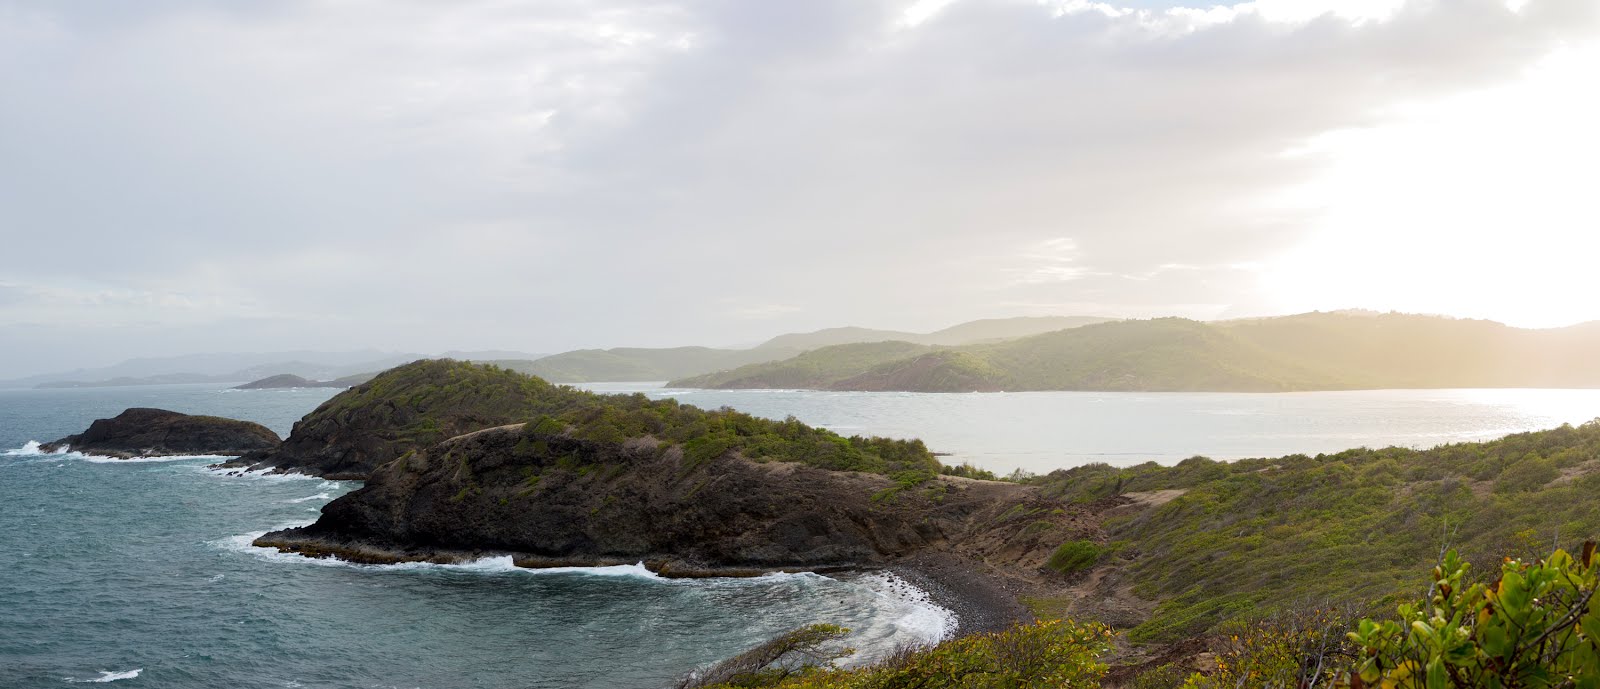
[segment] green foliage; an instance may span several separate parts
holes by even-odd
[[[940,467],[940,474],[974,479],[995,481],[1000,479],[994,472],[976,467],[969,463],[965,462],[959,465],[946,465]]]
[[[934,479],[935,474],[923,469],[914,469],[895,472],[890,475],[893,485],[873,495],[871,500],[880,501],[888,499],[901,492],[912,489]]]
[[[1442,543],[1448,540],[1465,551],[1486,553],[1527,552],[1532,541],[1545,553],[1554,535],[1600,535],[1600,511],[1592,507],[1600,482],[1600,422],[1515,435],[1487,443],[1463,443],[1428,449],[1361,449],[1313,457],[1301,455],[1223,463],[1196,457],[1168,467],[1148,464],[1125,468],[1091,464],[1036,479],[1051,495],[1068,502],[1087,503],[1126,493],[1182,492],[1168,502],[1106,521],[1107,539],[1131,543],[1117,563],[1139,596],[1161,602],[1152,618],[1130,632],[1131,641],[1170,640],[1199,633],[1246,612],[1268,614],[1300,600],[1354,600],[1387,608],[1399,602],[1410,588],[1411,573],[1432,566]]]
[[[1419,604],[1401,605],[1396,619],[1379,621],[1365,620],[1348,637],[1362,648],[1355,683],[1398,689],[1461,689],[1483,687],[1508,687],[1593,689],[1600,686],[1600,601],[1595,600],[1597,585],[1594,542],[1590,541],[1576,558],[1559,549],[1542,561],[1505,560],[1497,582],[1472,584],[1467,578],[1469,566],[1452,550],[1433,571],[1430,596]]]
[[[1112,632],[1102,625],[1050,620],[998,632],[969,635],[926,648],[907,648],[876,664],[850,669],[813,667],[805,671],[791,671],[777,678],[755,672],[719,684],[703,685],[723,689],[738,687],[774,687],[784,689],[885,689],[919,687],[925,689],[1085,689],[1098,686],[1107,667],[1098,659],[1110,646]]]
[[[1205,674],[1195,673],[1180,683],[1184,689],[1234,689],[1238,687],[1251,687],[1263,689],[1295,689],[1330,686],[1339,680],[1353,655],[1353,647],[1345,637],[1352,618],[1349,612],[1332,606],[1293,610],[1282,614],[1245,621],[1237,620],[1226,623],[1219,628],[1213,648],[1217,651],[1216,669]],[[1180,682],[1172,682],[1168,687],[1178,686]]]
[[[1092,567],[1106,551],[1092,541],[1082,540],[1077,540],[1064,543],[1055,550],[1047,561],[1047,567],[1063,574],[1069,574]]]
[[[920,440],[900,440],[872,437],[842,437],[830,431],[809,426],[791,417],[778,422],[727,409],[707,411],[672,400],[652,400],[642,395],[588,395],[569,405],[567,409],[540,419],[524,428],[525,438],[534,441],[559,434],[599,443],[619,443],[629,439],[648,437],[665,444],[682,446],[687,470],[733,452],[752,460],[797,462],[824,469],[889,474],[914,471],[930,477],[940,469],[939,463]]]

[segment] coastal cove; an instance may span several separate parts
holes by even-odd
[[[115,679],[131,686],[278,686],[330,684],[373,686],[660,686],[678,671],[725,657],[783,629],[821,620],[854,628],[851,644],[869,653],[941,633],[938,610],[898,594],[890,581],[800,574],[742,579],[669,581],[632,567],[534,572],[491,559],[458,566],[411,565],[369,567],[313,560],[248,547],[254,535],[314,519],[321,505],[359,484],[300,477],[232,476],[206,469],[207,458],[122,462],[27,451],[27,442],[65,436],[129,406],[151,406],[258,421],[285,436],[294,420],[331,394],[331,390],[224,391],[215,386],[173,386],[151,390],[0,391],[0,448],[20,448],[0,457],[0,498],[7,506],[0,544],[0,567],[19,574],[0,585],[0,607],[21,612],[12,630],[0,632],[0,655],[21,660],[0,682],[8,686],[58,686],[65,680]],[[1422,445],[1495,436],[1592,418],[1600,395],[1590,391],[1399,391],[1257,395],[1035,393],[1023,395],[929,395],[769,391],[687,392],[607,384],[600,391],[635,391],[711,408],[726,405],[774,419],[790,415],[844,433],[922,437],[949,462],[1044,471],[1095,461],[1173,463],[1192,454],[1269,456],[1379,444]],[[1229,447],[1263,447],[1236,454]]]

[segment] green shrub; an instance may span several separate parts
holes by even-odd
[[[1069,574],[1093,567],[1105,551],[1093,542],[1085,540],[1076,540],[1064,543],[1053,552],[1045,565],[1051,569],[1063,574]]]
[[[1396,619],[1380,621],[1363,620],[1349,638],[1362,648],[1353,682],[1399,689],[1462,689],[1481,687],[1509,687],[1593,689],[1600,686],[1600,601],[1596,601],[1595,543],[1586,543],[1578,559],[1559,549],[1542,562],[1504,561],[1497,582],[1472,584],[1466,577],[1469,567],[1453,550],[1433,572],[1430,596],[1419,604],[1401,605]]]

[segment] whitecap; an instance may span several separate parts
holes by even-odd
[[[142,671],[142,668],[120,672],[100,671],[101,676],[97,678],[81,679],[65,678],[66,681],[74,683],[103,683],[116,681],[126,679],[132,679],[138,677]]]
[[[237,478],[271,481],[288,481],[311,480],[324,481],[320,488],[328,488],[337,487],[337,483],[314,475],[299,473],[272,473],[271,469],[201,466],[200,469],[218,477]],[[233,459],[231,456],[220,459]]]
[[[160,463],[193,460],[217,460],[229,459],[233,457],[218,455],[177,455],[125,458],[87,454],[76,452],[63,452],[64,455],[71,458],[98,464],[125,464],[148,463]]]
[[[42,442],[31,440],[25,443],[23,447],[0,452],[3,456],[58,456],[95,463],[132,463],[165,462],[204,459],[212,460],[229,459],[233,457],[218,455],[179,455],[144,457],[138,457],[125,459],[109,456],[89,454],[72,450],[70,446],[63,446],[55,452],[46,452],[42,450]]]
[[[0,455],[9,456],[38,456],[46,454],[40,450],[42,444],[38,441],[33,440],[29,440],[20,448],[6,450],[0,453]]]
[[[631,565],[600,566],[588,567],[579,566],[539,568],[532,569],[524,568],[527,572],[535,574],[574,574],[603,577],[629,577],[660,581],[666,580],[658,574],[650,570],[641,562]]]
[[[327,493],[317,493],[319,494],[298,498],[285,500],[281,502],[293,504],[302,503],[315,500],[331,500],[332,496]]]
[[[893,624],[903,633],[924,644],[937,643],[953,636],[957,629],[958,619],[954,612],[935,603],[928,593],[890,572],[875,572],[857,579],[875,594],[891,603],[890,607],[894,610]]]

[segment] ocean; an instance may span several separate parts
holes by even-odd
[[[493,559],[462,565],[360,566],[279,554],[248,545],[262,531],[313,521],[322,505],[358,485],[304,477],[232,475],[207,469],[208,457],[133,462],[39,452],[37,446],[136,405],[254,420],[286,435],[293,422],[336,391],[325,389],[240,391],[199,385],[57,390],[0,390],[0,688],[57,687],[71,683],[115,682],[125,687],[661,687],[693,668],[731,655],[782,631],[811,622],[833,622],[855,630],[850,642],[868,658],[900,644],[935,640],[947,632],[951,616],[884,576],[775,575],[751,579],[663,580],[636,566],[530,571]],[[923,437],[933,449],[993,470],[1045,471],[1088,462],[1174,461],[1196,454],[1225,458],[1333,451],[1359,445],[1428,446],[1584,421],[1600,415],[1600,391],[1530,390],[1392,391],[1268,395],[1054,393],[935,395],[785,391],[671,391],[648,384],[591,385],[600,391],[642,391],[708,407],[727,406],[778,418],[789,415],[845,433]]]

